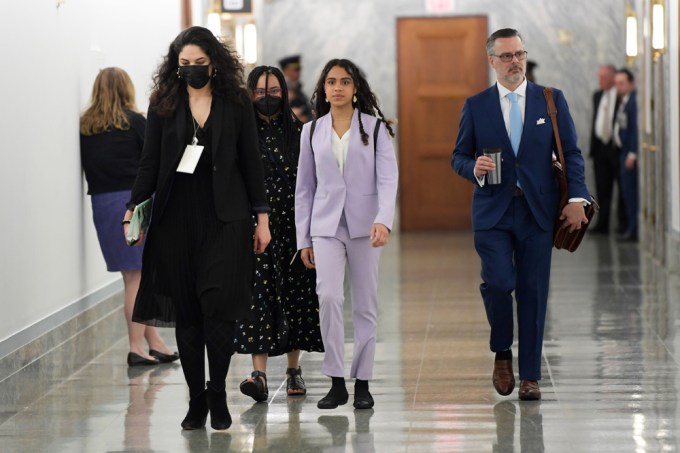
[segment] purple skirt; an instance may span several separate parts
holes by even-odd
[[[109,272],[120,272],[140,270],[142,266],[142,256],[143,246],[128,246],[125,239],[123,227],[121,223],[126,210],[126,204],[130,198],[130,191],[120,191],[108,193],[94,194],[91,197],[92,204],[93,218],[99,242]]]

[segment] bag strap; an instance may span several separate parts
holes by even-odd
[[[313,153],[312,139],[316,124],[317,119],[315,117],[312,121],[310,128],[310,147]]]
[[[544,94],[547,104],[547,111],[552,123],[554,136],[556,143],[557,153],[557,157],[562,170],[560,176],[566,188],[567,182],[566,174],[567,170],[559,130],[557,119],[557,110],[553,96],[553,89],[550,87],[544,87]]]
[[[375,124],[373,136],[374,142],[374,157],[377,153],[377,145],[379,130],[380,125],[382,121],[381,119],[377,118],[376,117],[376,122]]]

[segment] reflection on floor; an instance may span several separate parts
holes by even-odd
[[[12,413],[0,426],[1,452],[492,452],[644,452],[677,451],[680,423],[677,400],[680,314],[680,283],[640,256],[636,245],[620,245],[608,238],[589,237],[576,254],[555,251],[544,354],[541,402],[519,402],[516,393],[505,398],[496,394],[491,385],[492,354],[488,351],[488,327],[479,294],[479,261],[473,249],[471,234],[430,233],[395,236],[382,257],[380,332],[374,380],[370,385],[377,404],[374,410],[355,412],[350,404],[331,411],[317,410],[316,403],[327,391],[329,380],[320,375],[321,354],[304,353],[301,366],[310,392],[305,398],[285,396],[285,362],[281,357],[269,360],[270,401],[257,404],[237,391],[238,383],[251,372],[249,356],[235,356],[228,379],[229,403],[234,423],[228,431],[202,430],[184,433],[179,426],[187,407],[187,394],[179,364],[129,370],[125,364],[126,342],[122,339],[68,380],[54,383],[50,392],[29,407],[2,408],[2,413]],[[164,331],[171,342],[172,330]]]

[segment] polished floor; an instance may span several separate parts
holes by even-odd
[[[270,401],[257,404],[237,391],[238,384],[251,370],[249,356],[235,356],[227,382],[229,407],[235,422],[228,431],[202,430],[184,433],[179,425],[185,413],[187,396],[180,364],[128,369],[125,363],[126,345],[122,331],[120,340],[66,381],[54,382],[49,392],[27,407],[2,408],[6,416],[0,427],[0,452],[7,452],[500,452],[676,452],[680,437],[680,410],[678,404],[680,344],[680,283],[641,255],[636,244],[618,244],[611,238],[588,237],[577,253],[555,252],[543,361],[542,402],[519,402],[516,392],[506,398],[496,394],[491,385],[492,354],[488,351],[488,327],[479,294],[479,263],[470,234],[432,233],[395,235],[382,257],[379,340],[372,391],[377,404],[372,411],[354,411],[351,404],[329,411],[317,410],[316,403],[327,391],[328,379],[320,375],[321,353],[305,353],[301,365],[309,389],[307,397],[286,397],[283,359],[272,358],[268,369]],[[164,332],[172,342],[172,330]]]

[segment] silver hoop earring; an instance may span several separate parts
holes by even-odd
[[[329,101],[327,97],[325,99],[326,104],[327,103],[329,103]]]
[[[355,94],[353,97],[353,102],[356,103],[357,103],[357,98]]]

